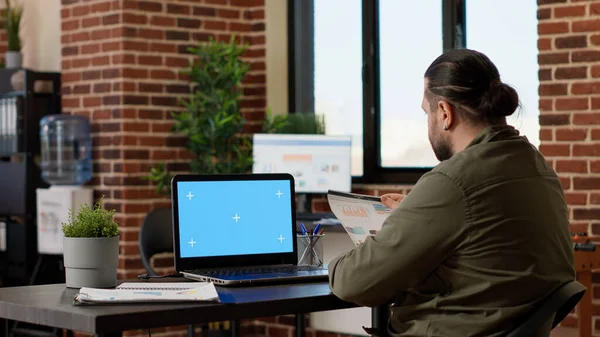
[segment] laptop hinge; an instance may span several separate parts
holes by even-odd
[[[240,266],[218,267],[208,267],[204,268],[188,269],[183,271],[186,272],[201,270],[207,270],[228,269],[239,269],[260,268],[265,268],[282,267],[286,267],[297,266],[293,264],[270,264],[268,265],[260,265]]]

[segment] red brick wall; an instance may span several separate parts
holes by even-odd
[[[176,98],[185,96],[189,89],[185,77],[179,73],[191,60],[186,47],[207,41],[211,37],[228,40],[233,33],[250,45],[243,59],[252,64],[244,82],[243,114],[249,121],[246,131],[259,130],[266,110],[265,41],[264,0],[191,0],[183,1],[161,0],[62,0],[61,17],[62,30],[61,39],[62,56],[63,112],[90,117],[92,125],[94,176],[89,185],[94,187],[96,198],[105,195],[105,208],[114,209],[122,232],[119,271],[119,279],[129,279],[145,272],[139,256],[138,241],[139,228],[143,219],[150,210],[159,207],[170,206],[168,198],[156,194],[154,185],[140,177],[148,174],[152,164],[167,161],[173,170],[185,171],[188,154],[181,146],[182,142],[170,132],[170,112],[179,109]],[[171,269],[172,257],[157,261],[165,273]],[[175,327],[159,330],[170,331],[169,335],[185,335],[185,331]],[[127,333],[147,335],[147,331],[133,331]]]
[[[134,0],[98,0],[94,1],[62,0],[62,36],[63,108],[66,113],[85,115],[91,119],[93,130],[94,178],[90,185],[95,186],[96,196],[105,195],[106,207],[116,209],[116,216],[121,226],[122,234],[119,277],[130,278],[144,272],[139,256],[137,244],[139,228],[142,220],[149,211],[157,207],[168,206],[168,199],[155,194],[153,185],[140,178],[149,173],[150,166],[159,161],[168,161],[173,169],[185,170],[188,156],[179,139],[170,133],[170,112],[178,109],[177,98],[185,96],[188,91],[187,81],[180,72],[191,59],[186,47],[208,40],[212,36],[218,39],[228,39],[234,34],[250,44],[245,59],[251,63],[251,70],[247,75],[244,85],[243,113],[249,121],[248,131],[259,128],[265,112],[265,41],[264,0],[208,0],[204,1]]]
[[[539,48],[540,107],[541,141],[540,149],[557,172],[562,180],[570,210],[572,232],[588,232],[595,236],[600,235],[600,77],[600,1],[539,0],[538,18]],[[571,326],[575,321],[572,317],[564,323]],[[594,298],[599,299],[598,292],[593,291]],[[600,282],[600,275],[595,275],[595,281]],[[594,328],[599,331],[600,326],[597,322]],[[600,307],[596,306],[594,311],[599,312]]]

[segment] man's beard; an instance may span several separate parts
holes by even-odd
[[[451,158],[452,155],[450,146],[449,142],[446,142],[440,135],[440,137],[434,140],[429,139],[433,150],[436,157],[440,162]]]

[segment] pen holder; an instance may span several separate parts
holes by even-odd
[[[325,234],[316,235],[308,234],[297,234],[298,253],[299,251],[298,265],[312,265],[319,266],[323,265],[323,245],[321,239]]]

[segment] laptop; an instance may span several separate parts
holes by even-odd
[[[294,177],[284,173],[262,173],[260,174],[220,174],[212,175],[178,174],[172,178],[172,193],[175,269],[189,279],[212,282],[218,285],[235,285],[255,283],[268,283],[298,281],[323,281],[328,279],[327,266],[299,266],[296,234]]]

